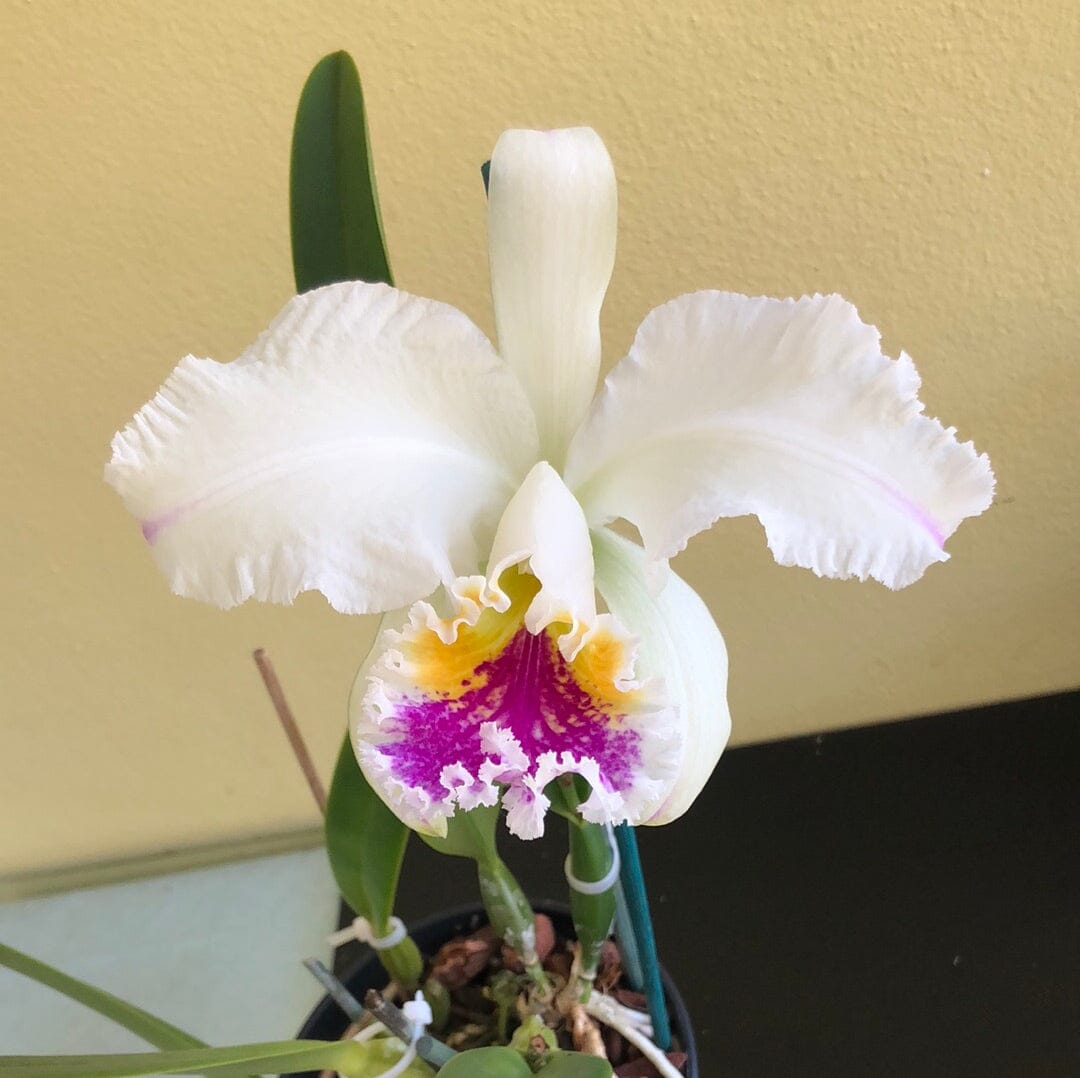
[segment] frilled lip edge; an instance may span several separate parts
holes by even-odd
[[[416,830],[442,836],[453,812],[504,801],[509,831],[526,840],[541,836],[550,802],[543,789],[563,774],[581,774],[592,790],[580,809],[583,819],[595,823],[644,822],[665,803],[677,776],[683,746],[676,715],[659,680],[638,682],[633,675],[636,641],[608,614],[597,615],[591,624],[553,622],[534,632],[524,624],[526,610],[539,585],[530,574],[509,569],[494,586],[482,577],[459,578],[447,592],[451,615],[442,618],[430,602],[415,603],[402,628],[383,631],[364,687],[355,736],[356,754],[368,780],[396,815]]]

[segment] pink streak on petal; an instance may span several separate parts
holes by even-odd
[[[918,504],[899,491],[891,484],[874,476],[874,482],[905,515],[924,529],[931,537],[940,549],[944,549],[946,537],[939,524]]]
[[[153,545],[164,530],[174,524],[183,514],[183,508],[181,507],[155,517],[144,520],[140,524],[143,537],[149,545]]]
[[[201,497],[173,508],[156,516],[141,521],[140,525],[143,536],[149,545],[153,545],[164,531],[173,526],[193,511],[200,508],[208,501],[208,497]]]

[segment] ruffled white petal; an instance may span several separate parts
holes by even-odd
[[[536,435],[531,409],[516,379],[475,324],[454,308],[383,286],[355,282],[328,286],[293,298],[252,347],[231,364],[187,357],[157,394],[115,438],[106,476],[137,518],[174,592],[228,607],[250,598],[286,603],[303,590],[320,590],[335,608],[346,613],[379,611],[413,602],[456,573],[474,571],[487,550],[502,510],[536,455]]]
[[[489,236],[492,290],[500,352],[520,376],[537,413],[542,457],[560,467],[567,441],[582,419],[594,391],[600,363],[599,313],[614,263],[617,208],[615,176],[610,158],[599,136],[588,127],[550,131],[511,130],[503,133],[492,153],[489,190]]]
[[[861,322],[853,305],[836,296],[783,300],[701,291],[675,299],[648,314],[628,356],[611,372],[590,414],[570,446],[565,476],[594,526],[622,516],[638,526],[648,553],[656,558],[670,557],[719,517],[756,514],[763,523],[771,551],[781,564],[804,566],[825,577],[872,577],[895,589],[914,582],[932,562],[947,560],[943,545],[964,518],[982,513],[992,501],[993,478],[987,458],[956,439],[954,430],[923,414],[917,373],[906,354],[894,361],[882,354],[878,330]]]
[[[526,612],[525,625],[535,635],[554,622],[566,623],[572,627],[560,640],[560,648],[567,659],[572,661],[581,645],[583,635],[596,621],[593,555],[589,531],[582,509],[553,468],[545,462],[539,462],[532,469],[509,503],[499,523],[488,564],[488,583],[496,592],[501,575],[515,565],[529,570],[542,585]]]
[[[643,823],[662,824],[678,818],[691,806],[712,773],[730,734],[731,720],[726,697],[728,661],[725,643],[702,599],[676,574],[668,570],[658,591],[648,586],[649,559],[641,548],[603,528],[594,533],[597,588],[617,620],[638,637],[637,676],[662,681],[665,695],[674,716],[674,742],[682,746],[677,776],[661,806]]]

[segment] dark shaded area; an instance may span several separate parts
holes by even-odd
[[[662,958],[689,1004],[704,1074],[721,1078],[796,1078],[802,1076],[881,1078],[1076,1078],[1080,1067],[1080,692],[734,750],[724,756],[711,783],[687,817],[665,828],[638,830]],[[440,857],[414,839],[403,874],[398,912],[408,921],[476,898],[471,863]],[[566,828],[552,817],[545,839],[527,845],[505,838],[504,855],[532,897],[560,900]]]

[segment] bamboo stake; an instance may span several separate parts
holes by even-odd
[[[258,668],[267,691],[295,757],[302,771],[321,814],[326,816],[327,796],[299,728],[285,697],[282,687],[271,662],[263,649],[259,648],[253,652],[253,658]]]

